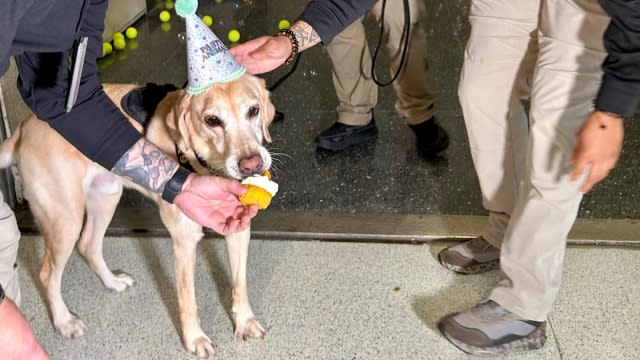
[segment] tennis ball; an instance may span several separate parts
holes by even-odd
[[[115,32],[112,37],[114,40],[119,38],[120,39],[124,39],[124,37],[123,33],[119,32]]]
[[[130,39],[134,39],[136,38],[138,33],[136,29],[137,28],[132,27],[128,27],[125,32],[127,38]]]
[[[117,38],[113,40],[113,45],[115,49],[120,50],[124,49],[126,45],[126,41],[125,40],[120,38]]]
[[[169,22],[165,22],[161,24],[161,29],[165,32],[167,32],[171,30],[171,24]]]
[[[205,25],[210,27],[213,23],[213,20],[211,16],[206,15],[202,17],[202,20]]]
[[[289,29],[290,25],[289,21],[285,19],[283,19],[279,21],[278,26],[279,30],[285,29]]]
[[[166,0],[168,1],[165,1],[165,8],[168,10],[172,10],[174,7],[174,2],[170,0]]]
[[[222,0],[216,0],[214,1],[218,4],[220,4],[224,1]]]
[[[104,42],[103,45],[103,53],[102,55],[103,57],[112,53],[113,49],[112,45],[110,43],[106,42]]]
[[[229,31],[228,36],[229,41],[234,42],[238,42],[240,39],[240,33],[238,30],[234,29],[233,29]]]
[[[162,22],[166,22],[170,20],[171,16],[169,12],[166,10],[164,10],[160,12],[159,17]]]

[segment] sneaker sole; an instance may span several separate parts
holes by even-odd
[[[489,357],[499,355],[503,355],[509,353],[526,351],[539,349],[543,347],[546,341],[546,335],[536,336],[536,334],[544,330],[545,325],[533,332],[534,336],[523,338],[499,345],[488,347],[477,347],[466,344],[454,338],[449,336],[447,332],[443,329],[441,322],[438,323],[438,328],[445,338],[455,346],[464,352],[475,356],[484,357]]]
[[[495,260],[465,267],[447,263],[441,260],[439,255],[438,259],[441,265],[449,270],[462,274],[475,274],[487,272],[494,270],[500,269],[499,260]]]

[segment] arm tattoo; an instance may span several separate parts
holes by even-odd
[[[303,21],[296,21],[291,28],[291,31],[295,34],[299,44],[299,51],[305,50],[319,43],[321,40],[319,36],[315,30],[307,23]]]
[[[156,146],[144,138],[141,138],[120,158],[111,171],[116,174],[127,178],[139,185],[161,195],[163,192],[166,184],[179,167],[178,163],[164,153]]]

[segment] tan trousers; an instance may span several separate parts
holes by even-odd
[[[5,292],[6,296],[10,298],[19,306],[21,297],[16,260],[17,257],[20,234],[14,213],[4,200],[2,192],[0,190],[0,284]]]
[[[378,102],[378,87],[371,78],[371,54],[366,39],[365,29],[362,21],[356,21],[336,36],[326,48],[331,59],[334,85],[339,102],[337,109],[338,115],[338,122],[349,125],[366,125],[371,118],[373,109]],[[409,0],[411,30],[406,58],[402,71],[392,85],[397,97],[395,107],[400,116],[409,124],[417,124],[433,117],[433,105],[438,97],[429,89],[426,73],[427,69],[426,52],[426,35],[421,25],[424,15],[424,0]],[[401,42],[404,22],[403,0],[388,0],[384,16],[384,30],[383,44],[389,56],[391,75],[395,74],[400,63],[402,52]],[[369,12],[379,20],[383,1],[379,1]],[[391,78],[382,74],[378,66],[376,75],[380,81],[385,82]],[[377,61],[385,57],[380,55]]]
[[[489,223],[482,234],[490,243],[502,249],[500,260],[504,278],[489,297],[517,315],[526,319],[541,321],[546,319],[560,288],[567,235],[575,221],[582,196],[578,189],[583,180],[572,183],[568,179],[575,135],[593,107],[592,102],[599,88],[601,77],[601,64],[606,55],[603,48],[603,33],[610,20],[595,0],[472,0],[470,18],[472,29],[467,45],[459,89],[459,93],[474,163],[481,187],[484,207],[489,211]],[[530,98],[530,109],[528,115],[521,100]]]

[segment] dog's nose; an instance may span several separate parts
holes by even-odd
[[[262,158],[258,155],[254,155],[247,157],[241,159],[238,164],[240,170],[243,175],[247,176],[259,173],[263,165]]]

